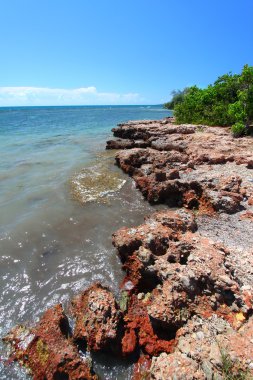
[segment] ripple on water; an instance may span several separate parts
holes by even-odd
[[[114,151],[104,151],[104,141],[111,136],[110,130],[120,121],[150,118],[154,119],[166,116],[168,111],[164,110],[140,109],[140,107],[97,107],[61,107],[57,108],[0,109],[2,125],[0,140],[1,159],[0,166],[0,300],[0,337],[4,336],[14,325],[35,323],[46,309],[59,302],[63,303],[65,310],[73,296],[95,281],[99,281],[108,286],[118,296],[119,286],[124,276],[121,270],[121,263],[111,243],[111,234],[120,227],[140,224],[143,220],[143,216],[153,210],[134,189],[133,182],[114,165]],[[131,363],[108,357],[101,354],[93,356],[95,369],[103,380],[128,380],[131,376]],[[14,363],[8,366],[6,362],[8,355],[0,338],[0,380],[30,380],[25,369]],[[73,202],[68,189],[72,196],[80,202]]]

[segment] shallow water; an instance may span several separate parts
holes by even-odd
[[[130,226],[140,223],[145,215],[153,210],[136,190],[131,180],[115,166],[112,152],[104,152],[106,139],[111,137],[111,130],[117,123],[131,119],[157,119],[167,116],[169,112],[157,107],[39,107],[35,108],[0,108],[0,115],[0,285],[1,289],[0,302],[0,336],[4,335],[14,324],[36,321],[44,310],[58,302],[66,304],[73,295],[96,280],[109,286],[117,295],[118,287],[123,277],[119,260],[111,243],[111,233],[124,225]],[[100,355],[95,357],[95,367],[102,379],[129,379],[131,368],[128,363],[120,363],[112,358],[108,359]],[[29,379],[28,375],[17,365],[5,366],[4,361],[6,356],[5,347],[1,346],[0,379]],[[105,172],[111,179],[107,184],[102,177]],[[94,180],[90,174],[96,171],[98,179]],[[80,180],[77,189],[72,185]],[[81,198],[77,194],[81,188]],[[82,196],[88,192],[89,196]]]

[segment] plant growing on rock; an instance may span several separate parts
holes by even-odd
[[[250,380],[250,376],[248,371],[246,371],[241,368],[240,367],[239,363],[234,363],[229,354],[226,350],[222,349],[220,349],[221,354],[222,368],[222,375],[224,380]]]

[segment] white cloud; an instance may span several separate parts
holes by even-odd
[[[99,92],[94,86],[89,87],[72,89],[37,87],[0,87],[0,106],[31,106],[54,105],[97,105],[130,104],[140,104],[143,100],[138,93],[129,93],[123,94],[107,92]]]

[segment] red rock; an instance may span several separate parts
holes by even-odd
[[[253,350],[252,340],[253,328],[252,317],[245,323],[245,318],[239,313],[237,313],[238,322],[241,319],[240,328],[234,329],[222,318],[215,315],[205,318],[195,316],[186,323],[182,328],[177,331],[177,338],[178,344],[174,351],[186,355],[196,362],[206,375],[206,378],[223,378],[225,369],[224,366],[226,363],[226,369],[235,379],[240,378],[250,379],[253,373],[253,369],[251,365]]]
[[[132,380],[148,380],[149,378],[151,362],[151,359],[147,356],[142,355],[134,366]]]
[[[241,180],[238,175],[241,168],[233,169],[232,175],[219,184],[220,173],[215,168],[235,161],[238,164],[248,163],[248,169],[251,161],[250,141],[245,138],[235,142],[228,128],[210,127],[201,126],[201,134],[196,126],[185,125],[166,125],[158,121],[151,121],[150,123],[132,122],[121,124],[117,132],[121,138],[131,138],[136,141],[141,136],[150,147],[143,149],[132,149],[118,152],[116,156],[116,162],[124,171],[132,176],[137,186],[150,203],[164,203],[168,205],[198,209],[202,212],[208,211],[210,213],[219,212],[234,213],[240,210],[242,199],[240,195]],[[213,172],[212,182],[199,180],[199,167],[204,164],[210,165],[210,172]],[[186,177],[191,172],[191,181]],[[190,172],[189,168],[196,168]],[[148,172],[146,169],[148,164]]]
[[[185,191],[182,198],[182,202],[184,206],[190,209],[197,208],[199,207],[199,198],[195,191],[193,190],[187,190],[189,191]]]
[[[142,351],[149,355],[156,355],[161,352],[172,352],[175,343],[173,339],[165,340],[159,338],[154,329],[152,325],[147,312],[147,308],[148,300],[144,299],[139,301],[136,295],[132,295],[130,301],[129,306],[127,312],[124,316],[124,321],[125,335],[122,340],[122,350],[123,354],[129,354],[131,353],[130,349],[135,349],[135,337],[137,337],[138,344]]]
[[[248,373],[248,378],[251,379],[253,375],[253,342],[253,318],[251,318],[237,331],[231,331],[230,334],[227,334],[220,337],[219,342],[224,351],[229,357],[232,363],[234,373],[238,372],[238,379],[241,370],[246,376]]]
[[[196,230],[196,224],[194,220],[194,216],[192,214],[182,210],[174,211],[169,210],[165,211],[161,211],[153,214],[145,219],[145,224],[136,227],[130,228],[123,227],[112,235],[113,244],[118,250],[120,256],[123,262],[142,246],[154,253],[156,255],[162,255],[167,250],[170,239],[175,240],[183,232]]]
[[[113,235],[113,241],[124,263],[124,268],[127,272],[127,280],[132,284],[131,293],[150,292],[146,306],[146,311],[153,327],[157,326],[168,331],[174,331],[185,323],[193,313],[207,317],[215,314],[223,317],[233,326],[237,326],[236,314],[235,310],[246,313],[252,309],[252,302],[240,285],[233,277],[227,268],[227,258],[230,254],[230,251],[197,234],[193,215],[182,210],[176,212],[169,210],[155,213],[146,219],[144,224],[136,228],[122,229]],[[145,353],[154,352],[153,340],[150,344],[145,344]],[[148,319],[143,318],[142,322],[138,321],[144,325]],[[139,307],[135,305],[135,310]]]
[[[136,351],[137,345],[137,337],[134,329],[126,329],[125,333],[122,339],[122,351],[123,355],[127,355],[131,354]]]
[[[247,219],[253,221],[253,212],[251,211],[247,211],[245,212],[240,215],[240,219],[242,220]]]
[[[224,336],[238,330],[252,313],[253,307],[252,272],[250,255],[240,250],[240,228],[245,228],[247,223],[239,221],[240,214],[242,219],[251,217],[251,211],[247,209],[245,199],[250,207],[253,190],[251,183],[251,167],[252,153],[251,140],[244,138],[234,141],[228,128],[163,125],[158,122],[145,123],[131,122],[120,126],[117,131],[122,137],[130,132],[132,139],[143,138],[150,146],[145,149],[133,149],[116,154],[116,163],[127,173],[133,177],[137,187],[150,203],[163,203],[167,205],[192,209],[199,220],[205,220],[203,214],[214,216],[218,213],[212,223],[216,229],[216,236],[207,229],[207,234],[219,242],[219,234],[225,243],[232,240],[222,230],[220,234],[217,226],[231,223],[230,231],[238,235],[239,246],[235,244],[228,249],[197,232],[194,217],[190,212],[180,215],[171,211],[158,212],[146,219],[144,224],[134,228],[124,228],[113,234],[113,242],[118,251],[127,273],[125,284],[131,284],[128,293],[128,306],[124,312],[125,336],[123,340],[123,349],[127,355],[138,346],[148,357],[153,357],[151,368],[147,368],[145,375],[148,379],[168,379],[175,376],[179,379],[203,379],[221,375],[221,354],[217,353],[218,345],[212,346],[213,333],[219,336],[219,327],[224,323],[225,328]],[[200,320],[199,326],[195,323],[190,327],[195,317]],[[247,348],[244,341],[243,346],[248,354],[251,343]],[[246,213],[238,213],[244,206]],[[189,333],[180,335],[184,328]],[[187,348],[187,343],[192,344],[192,350]]]
[[[234,176],[223,178],[221,178],[219,185],[220,190],[226,192],[237,194],[239,193],[242,181],[242,179],[241,177],[237,175],[238,176]]]
[[[248,205],[253,206],[253,197],[250,197],[248,200]]]
[[[107,288],[98,283],[91,286],[80,295],[76,296],[72,302],[72,310],[73,314],[76,318],[76,322],[73,336],[76,341],[83,340],[86,342],[89,349],[95,351],[110,349],[115,342],[117,337],[118,329],[121,317],[121,313],[113,295]]]
[[[64,313],[61,305],[57,305],[46,311],[37,325],[31,329],[26,329],[22,327],[18,327],[12,330],[4,339],[7,342],[11,343],[13,347],[13,359],[18,361],[30,369],[34,380],[53,380],[62,378],[72,380],[96,380],[97,376],[91,373],[89,360],[81,358],[76,348],[69,337],[69,331],[68,320]]]
[[[187,164],[187,156],[173,152],[158,152],[156,155],[152,149],[132,150],[127,153],[119,152],[116,157],[117,162],[122,169],[133,176],[137,186],[150,203],[165,203],[171,206],[184,206],[188,208],[193,208],[206,210],[208,208],[214,211],[224,211],[229,213],[233,213],[239,210],[243,198],[240,194],[241,178],[234,176],[225,178],[221,177],[221,181],[217,181],[214,172],[214,177],[210,180],[200,180],[196,170],[195,180],[188,179],[189,168]],[[190,178],[194,178],[194,170]],[[150,168],[146,171],[146,165]],[[201,162],[205,161],[203,157]]]

